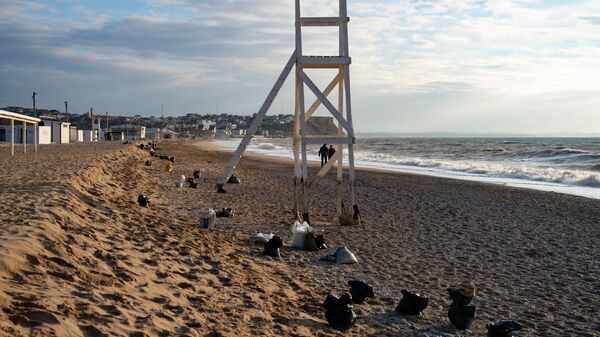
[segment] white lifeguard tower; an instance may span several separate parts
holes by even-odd
[[[295,36],[296,48],[266,99],[247,130],[246,135],[229,161],[217,185],[218,192],[226,193],[224,186],[232,175],[235,168],[290,72],[295,65],[295,117],[293,143],[294,163],[294,208],[297,219],[302,213],[302,218],[309,222],[309,202],[308,197],[310,189],[336,165],[337,171],[337,188],[336,209],[341,223],[348,224],[362,222],[356,201],[354,160],[353,149],[355,142],[351,108],[350,73],[349,69],[351,62],[348,45],[348,21],[346,0],[339,0],[339,15],[334,17],[301,17],[300,0],[295,0],[296,31]],[[302,30],[303,26],[337,26],[339,30],[339,55],[317,56],[308,56],[303,54],[302,41]],[[320,170],[317,175],[309,181],[306,145],[322,144],[335,144],[336,152]],[[326,135],[307,135],[306,123],[322,104],[336,121],[338,132],[336,136]],[[337,69],[337,74],[322,92],[303,69]],[[348,163],[350,201],[354,210],[353,216],[344,215],[343,202],[343,165],[344,151],[347,155]],[[305,84],[317,98],[306,110],[304,93]],[[338,93],[337,107],[328,99],[328,95],[337,87]]]

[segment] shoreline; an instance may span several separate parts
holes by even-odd
[[[427,168],[419,167],[398,166],[397,168],[387,167],[380,167],[356,164],[354,168],[358,171],[390,173],[391,174],[400,174],[417,175],[477,183],[507,187],[570,195],[591,199],[600,200],[600,188],[560,184],[551,182],[545,182],[512,178],[477,177],[459,172],[446,173],[442,172],[438,172]],[[263,158],[263,160],[272,161],[293,165],[293,158],[277,155],[271,155],[267,153],[254,151],[246,149],[243,157],[252,158]],[[227,153],[233,153],[235,149],[219,145],[215,143],[222,140],[211,139],[206,142],[211,144],[211,149]],[[308,159],[309,167],[319,167],[320,163],[318,161]],[[346,162],[343,169],[348,170]],[[231,138],[226,141],[232,141]]]

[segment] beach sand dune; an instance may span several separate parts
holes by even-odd
[[[9,170],[1,172],[2,192],[0,200],[0,336],[93,336],[248,335],[310,335],[311,327],[322,326],[322,321],[307,312],[319,313],[317,297],[302,281],[296,281],[288,266],[268,259],[257,258],[247,249],[240,249],[236,237],[198,229],[197,220],[180,210],[161,189],[171,189],[159,169],[159,160],[152,168],[143,166],[148,154],[136,148],[110,144],[93,147],[86,144],[44,148],[40,154],[0,159]],[[153,199],[149,208],[141,208],[135,203],[139,192],[149,193]]]
[[[46,146],[36,155],[0,157],[0,203],[0,336],[243,336],[256,335],[331,336],[340,335],[326,325],[321,304],[328,292],[339,294],[348,290],[346,282],[355,278],[373,284],[377,296],[356,307],[358,322],[345,336],[480,336],[485,334],[485,324],[496,319],[515,319],[526,327],[521,336],[598,336],[600,299],[600,202],[586,198],[431,177],[361,171],[357,182],[358,198],[367,229],[339,227],[334,220],[335,175],[327,176],[311,196],[311,218],[316,229],[323,230],[328,246],[346,245],[359,257],[358,265],[334,265],[318,260],[325,252],[302,252],[289,248],[292,219],[292,166],[287,161],[249,156],[235,170],[243,184],[227,186],[229,194],[216,194],[213,188],[228,156],[203,143],[161,142],[158,154],[175,156],[174,172],[166,173],[162,162],[136,147],[113,143]],[[445,288],[471,282],[475,287],[476,320],[468,332],[455,330],[445,316],[450,302]],[[394,310],[404,288],[430,296],[430,304],[421,317],[400,316]],[[263,257],[260,247],[249,244],[246,237],[259,231],[279,234],[285,241],[281,260]],[[234,207],[237,215],[230,219],[217,219],[216,229],[204,230],[198,227],[197,211],[203,207]],[[198,189],[174,187],[180,175],[191,176],[194,170],[201,170]],[[153,198],[149,208],[140,208],[135,201],[142,191]],[[153,165],[143,165],[148,158]]]

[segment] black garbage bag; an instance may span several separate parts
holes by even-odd
[[[175,161],[174,157],[170,157],[167,159],[173,163],[175,162]]]
[[[151,161],[149,160],[148,159],[145,163],[146,166],[151,166]]]
[[[188,181],[189,187],[190,188],[198,188],[198,183],[196,181],[192,180],[193,181]]]
[[[469,304],[474,296],[475,290],[474,286],[468,285],[464,285],[456,288],[447,288],[448,293],[454,304],[457,304],[465,306]]]
[[[218,185],[217,186],[217,193],[227,193],[227,191],[224,187],[224,186],[220,184]]]
[[[275,258],[279,258],[281,257],[280,253],[280,249],[283,245],[281,238],[277,236],[274,236],[265,244],[263,254],[264,255],[270,256]]]
[[[349,293],[344,293],[339,299],[330,294],[326,298],[323,304],[326,319],[329,325],[333,328],[340,331],[346,331],[355,323],[356,317],[354,312],[352,299]]]
[[[189,177],[185,180],[189,183],[192,182],[195,182],[195,179],[191,177]]]
[[[428,304],[429,298],[416,294],[409,292],[407,289],[402,290],[403,297],[397,306],[396,311],[402,314],[411,315],[418,315],[426,308]]]
[[[318,235],[316,236],[315,237],[315,242],[320,251],[322,249],[327,249],[327,247],[325,243],[325,240],[323,235]]]
[[[193,172],[193,177],[197,179],[200,178],[200,172],[201,171],[197,170]]]
[[[142,151],[145,147],[144,144],[140,144],[139,146],[141,150],[142,148]],[[129,144],[129,142],[125,142],[124,144]]]
[[[240,184],[241,182],[239,178],[233,175],[227,180],[227,183],[232,184]]]
[[[220,217],[233,218],[234,216],[235,210],[232,208],[222,208],[222,209],[216,212],[216,217],[222,218]]]
[[[523,326],[516,322],[503,320],[505,321],[497,321],[486,325],[488,332],[487,337],[508,337],[513,336],[513,332],[522,330]]]
[[[151,201],[151,198],[143,194],[140,194],[137,200],[139,205],[143,207],[148,207]]]
[[[318,245],[317,244],[313,233],[309,231],[304,235],[304,239],[303,250],[306,251],[318,251],[319,249]]]
[[[165,160],[169,158],[167,157],[169,156],[161,155],[158,157],[162,160]]]
[[[471,324],[475,318],[476,306],[468,306],[461,304],[453,303],[450,308],[448,312],[448,316],[450,321],[457,329],[462,330],[468,329]]]
[[[362,304],[366,298],[374,298],[374,292],[372,286],[369,285],[361,281],[356,280],[352,280],[347,282],[350,287],[350,295],[351,293],[353,303]]]

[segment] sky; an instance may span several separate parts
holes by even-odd
[[[600,1],[526,0],[348,0],[353,121],[356,131],[561,134],[600,134]],[[31,93],[37,91],[37,107],[64,110],[64,101],[68,99],[70,112],[83,113],[93,107],[95,112],[128,115],[160,116],[162,103],[166,115],[218,113],[251,114],[258,110],[294,49],[294,0],[80,0],[30,1],[0,0],[0,106],[31,106]],[[308,27],[303,30],[305,55],[329,55],[338,52],[336,28]],[[336,16],[337,0],[302,0],[302,16]],[[270,110],[270,114],[293,113],[293,81],[290,77]],[[314,71],[309,74],[323,90],[333,74]]]

